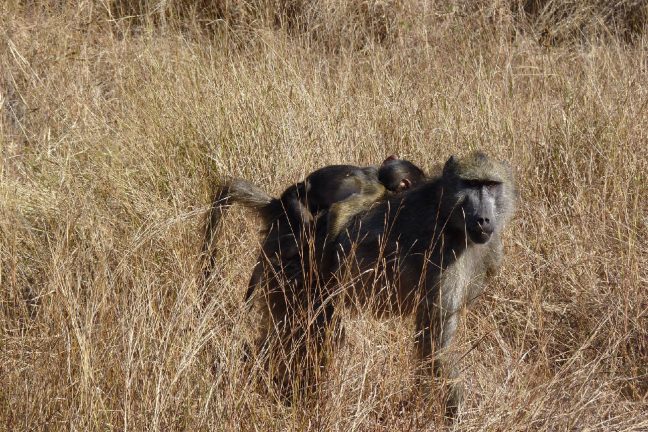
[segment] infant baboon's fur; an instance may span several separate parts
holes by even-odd
[[[330,205],[326,230],[328,239],[335,239],[344,226],[355,216],[361,212],[368,210],[372,204],[387,198],[395,193],[400,193],[422,182],[425,178],[425,173],[420,168],[409,161],[397,158],[394,154],[386,159],[374,174],[370,181],[364,181],[356,191],[343,199],[339,199]],[[371,169],[376,170],[372,166],[364,169]]]

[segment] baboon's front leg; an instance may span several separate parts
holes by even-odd
[[[459,379],[459,370],[458,359],[453,354],[450,347],[458,326],[459,314],[452,301],[444,301],[443,296],[428,296],[421,303],[418,308],[416,320],[416,350],[425,370],[429,370],[431,365],[435,376],[447,380],[448,392],[446,402],[446,413],[448,417],[454,418],[462,398],[463,388]]]

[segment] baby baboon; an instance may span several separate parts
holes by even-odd
[[[459,367],[448,348],[456,332],[460,309],[483,290],[485,277],[497,270],[502,257],[501,231],[514,212],[516,194],[513,176],[508,165],[494,160],[479,151],[462,158],[451,157],[446,163],[440,177],[424,181],[420,185],[377,204],[368,212],[358,215],[335,240],[327,266],[323,271],[330,279],[321,297],[343,294],[353,306],[370,307],[380,316],[387,314],[416,314],[416,349],[423,364],[432,361],[434,373],[450,379],[447,409],[448,416],[454,416],[462,397],[462,386],[457,382]],[[330,323],[333,311],[330,307],[320,312],[326,316],[315,323]]]
[[[369,181],[364,181],[352,190],[346,189],[347,193],[336,193],[336,199],[330,203],[329,207],[327,227],[327,237],[331,239],[336,237],[349,220],[362,211],[368,210],[373,203],[387,198],[390,194],[402,192],[421,182],[425,179],[425,172],[409,161],[398,158],[394,154],[386,159],[377,170],[373,167],[362,168],[371,175]]]
[[[307,195],[308,207],[313,213],[328,209],[332,204],[342,201],[355,194],[373,193],[375,187],[379,185],[392,192],[401,192],[422,181],[425,177],[424,172],[411,162],[391,155],[379,166],[359,167],[351,165],[331,165],[320,169],[308,175],[304,182]]]

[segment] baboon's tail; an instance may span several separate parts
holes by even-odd
[[[260,188],[250,182],[240,179],[233,179],[224,184],[216,186],[213,200],[205,224],[204,237],[202,251],[204,263],[203,266],[203,276],[205,282],[211,275],[215,266],[215,257],[213,251],[213,244],[215,239],[215,235],[221,220],[227,208],[236,203],[242,204],[244,206],[256,210],[259,214],[264,215],[273,198]]]

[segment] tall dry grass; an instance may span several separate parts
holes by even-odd
[[[415,372],[411,350],[411,321],[376,321],[367,316],[347,319],[347,342],[331,368],[327,384],[314,401],[289,407],[274,402],[257,382],[263,371],[243,362],[245,341],[254,336],[253,318],[241,302],[256,251],[256,220],[238,211],[224,222],[232,230],[220,241],[219,274],[207,288],[196,284],[201,222],[213,180],[228,175],[248,178],[274,193],[321,165],[340,162],[370,164],[394,152],[429,167],[452,154],[481,148],[515,165],[521,190],[520,209],[506,237],[507,258],[500,274],[465,317],[459,349],[465,352],[464,375],[468,388],[459,430],[648,430],[648,145],[648,69],[645,35],[636,31],[630,41],[610,24],[598,32],[546,44],[542,29],[508,2],[482,2],[480,9],[458,2],[212,2],[139,1],[36,2],[12,0],[0,6],[0,155],[0,425],[9,430],[435,430],[444,426],[438,402],[415,397]],[[568,16],[556,16],[555,29],[570,25]],[[222,6],[247,7],[226,16]]]

